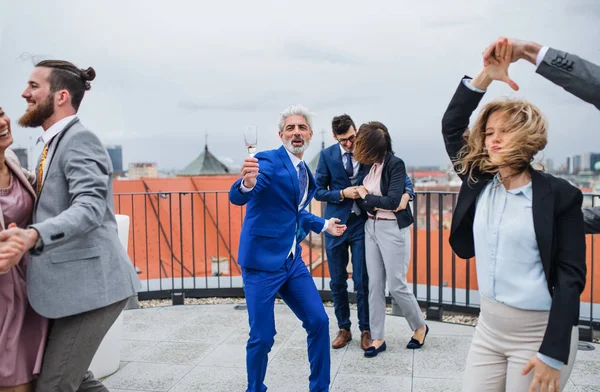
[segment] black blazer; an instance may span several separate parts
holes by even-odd
[[[363,199],[357,199],[357,205],[362,209],[371,214],[375,214],[374,208],[390,210],[395,210],[398,206],[405,191],[406,171],[404,162],[399,158],[390,153],[388,153],[384,161],[384,165],[381,178],[381,186],[380,188],[382,196],[377,196],[369,194]],[[409,227],[414,221],[413,216],[409,204],[406,209],[394,213],[398,223],[399,228]]]
[[[586,284],[586,249],[583,218],[581,209],[583,197],[581,191],[562,179],[557,178],[529,167],[531,176],[533,197],[532,204],[534,227],[538,247],[552,302],[548,324],[539,352],[550,357],[567,363],[570,349],[571,332],[574,325],[578,325],[579,318],[580,296]],[[462,176],[462,184],[453,216],[450,237],[450,243],[455,253],[462,258],[471,258],[475,256],[474,248],[473,225],[477,197],[489,181],[493,178],[492,174],[478,172],[474,174],[476,182],[470,181],[466,176]],[[469,118],[478,105],[484,94],[473,91],[466,87],[461,81],[442,119],[442,132],[447,152],[453,163],[464,143],[463,135],[469,124]]]

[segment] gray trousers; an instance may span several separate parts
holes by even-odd
[[[386,309],[385,294],[386,282],[391,295],[400,308],[410,327],[413,331],[426,325],[417,301],[407,284],[406,277],[410,260],[410,233],[409,228],[399,229],[397,221],[393,220],[376,220],[368,219],[365,225],[365,246],[366,262],[369,279],[369,308],[371,335],[372,339],[384,339],[384,333]]]
[[[104,337],[127,303],[128,298],[108,306],[83,313],[58,319],[52,320],[40,374],[36,384],[36,392],[105,392],[109,391],[88,369],[94,356]]]

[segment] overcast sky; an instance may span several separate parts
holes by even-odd
[[[440,133],[440,119],[462,75],[474,75],[481,66],[481,52],[489,42],[501,35],[527,39],[568,51],[600,64],[600,0],[472,0],[312,1],[167,1],[152,0],[54,1],[0,0],[0,104],[13,119],[15,146],[33,147],[42,129],[21,129],[15,123],[26,107],[21,95],[34,60],[54,58],[71,60],[81,68],[93,66],[98,74],[83,102],[79,113],[81,120],[107,144],[122,144],[125,162],[155,161],[161,169],[181,169],[203,151],[207,130],[209,150],[237,165],[245,155],[243,132],[249,125],[259,127],[259,150],[279,147],[276,124],[280,110],[299,102],[315,112],[315,137],[305,157],[310,160],[320,149],[323,128],[327,146],[333,142],[330,129],[331,117],[346,112],[358,123],[379,120],[390,128],[396,152],[409,166],[448,164]],[[539,105],[550,121],[550,136],[545,155],[559,163],[568,155],[600,150],[600,112],[534,73],[535,67],[525,62],[512,66],[511,75],[522,88],[515,95],[506,84],[492,85],[485,100],[506,94],[524,97]],[[37,157],[39,145],[32,150]]]

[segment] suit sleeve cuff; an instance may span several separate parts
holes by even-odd
[[[486,90],[483,90],[472,86],[471,81],[473,79],[467,78],[463,78],[462,81],[465,86],[471,90],[475,92],[482,93],[482,94],[486,92]]]
[[[243,179],[240,183],[240,185],[239,189],[241,193],[247,193],[251,192],[254,187],[250,188],[246,187],[244,184]]]
[[[38,236],[39,236],[37,241],[33,248],[30,249],[30,253],[37,255],[41,254],[43,252],[44,244],[41,235],[37,229],[31,226],[28,226],[27,228],[36,230],[38,232]]]
[[[545,46],[543,47],[542,47],[538,53],[536,60],[536,67],[539,67],[541,64],[545,56],[549,49],[549,47]]]
[[[549,357],[545,355],[538,352],[537,355],[538,359],[540,360],[547,365],[557,370],[561,370],[561,369],[564,364],[563,362]]]

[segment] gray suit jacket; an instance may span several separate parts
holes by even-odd
[[[112,168],[108,154],[97,136],[82,125],[76,117],[54,140],[54,152],[46,167],[46,175],[41,192],[34,207],[32,225],[39,233],[43,243],[42,249],[32,251],[32,259],[28,267],[27,284],[30,303],[37,312],[48,318],[60,318],[104,307],[136,294],[139,287],[139,281],[129,258],[118,237],[113,205]]]
[[[587,102],[590,103],[600,110],[600,66],[596,65],[577,56],[551,48],[550,48],[536,72],[543,76],[554,83],[562,87],[567,91]],[[595,233],[600,233],[600,207],[589,208],[583,210],[586,234]]]

